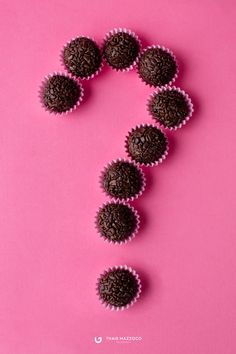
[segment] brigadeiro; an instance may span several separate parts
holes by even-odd
[[[138,214],[135,209],[128,204],[117,202],[108,202],[108,203],[99,208],[99,210],[96,216],[96,222],[95,220],[96,227],[99,233],[105,240],[115,244],[119,244],[128,242],[134,237],[138,230],[139,226],[139,218]]]
[[[99,48],[95,41],[87,37],[78,37],[73,39],[64,46],[61,57],[62,57],[62,61],[65,67],[70,73],[79,78],[84,79],[89,79],[93,77],[100,71],[102,63],[102,56]]]
[[[141,45],[139,39],[134,33],[129,30],[125,29],[115,29],[107,34],[104,41],[103,51],[103,55],[106,61],[113,69],[123,71],[127,70],[132,69],[134,65],[135,65],[139,55]]]
[[[193,112],[193,106],[190,97],[182,90],[173,86],[164,88],[152,94],[148,102],[148,109],[150,113],[154,120],[158,121],[163,127],[171,129],[175,129],[179,128],[187,122],[191,116]]]
[[[141,79],[147,84],[151,86],[160,87],[171,83],[177,78],[178,69],[175,57],[170,50],[160,46],[152,46],[146,48],[140,56],[138,64],[138,73]]]
[[[64,113],[70,112],[78,106],[82,100],[84,94],[83,90],[82,85],[72,78],[62,73],[53,73],[55,74],[50,74],[46,77],[41,85],[39,94],[41,102],[45,109],[51,113],[59,114]]]
[[[131,130],[126,138],[125,146],[128,156],[137,163],[142,165],[149,166],[153,166],[158,164],[162,162],[166,158],[168,151],[168,142],[167,138],[163,132],[155,126],[147,124],[143,124],[136,127]]]
[[[131,268],[125,265],[126,266],[118,266],[110,268],[101,274],[97,282],[96,289],[97,294],[102,304],[107,308],[114,310],[123,310],[128,308],[134,304],[140,296],[141,290],[141,282],[139,277],[137,273]]]
[[[122,201],[126,201],[135,199],[141,195],[145,188],[145,178],[143,173],[141,169],[134,163],[126,160],[119,159],[111,162],[105,169],[102,173],[100,181],[103,189],[107,195],[115,199]]]

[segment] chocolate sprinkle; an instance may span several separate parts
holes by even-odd
[[[138,292],[139,288],[138,282],[136,278],[129,270],[125,269],[115,269],[110,271],[101,277],[98,287],[99,293],[101,299],[108,304],[116,307],[120,307],[125,306],[131,303],[135,298]]]
[[[139,43],[133,36],[127,33],[123,32],[118,32],[118,33],[111,35],[106,41],[103,49],[103,53],[106,60],[109,65],[114,68],[120,70],[128,68],[133,64],[137,57],[139,53],[140,48]]]
[[[158,121],[164,126],[169,128],[173,128],[178,126],[186,119],[190,112],[190,109],[186,97],[180,92],[175,89],[168,89],[170,90],[165,90],[158,93],[153,96],[149,103],[149,108],[152,115],[154,119]]]
[[[123,204],[117,203],[109,203],[101,208],[98,213],[96,220],[97,227],[102,236],[103,236],[110,241],[115,242],[121,242],[127,240],[132,234],[135,230],[137,225],[137,219],[135,214],[133,210],[128,206]]]
[[[75,80],[60,74],[56,74],[48,78],[43,87],[42,92],[42,98],[44,106],[51,112],[60,113],[65,112],[69,110],[74,107],[74,106],[78,101],[81,95],[81,89]]]
[[[125,161],[116,161],[111,164],[105,171],[103,175],[103,181],[102,179],[103,186],[106,192],[112,197],[119,199],[126,199],[136,197],[138,193],[142,190],[143,185],[143,181],[141,173],[137,167],[133,164],[129,162]]]
[[[140,76],[146,83],[156,87],[157,86],[162,86],[168,84],[174,77],[177,71],[176,63],[174,59],[171,54],[164,50],[160,48],[149,48],[143,52],[140,57],[138,64],[138,72]]]
[[[100,68],[102,61],[102,57],[99,48],[96,43],[92,40],[88,38],[84,37],[80,37],[73,40],[64,48],[63,55],[63,60],[66,67],[68,71],[77,77],[82,78],[87,78],[96,73],[96,71]]]
[[[161,159],[165,153],[167,149],[167,140],[164,134],[161,130],[156,127],[145,125],[146,126],[141,126],[133,129],[129,134],[126,143],[127,150],[132,159],[136,161],[137,163],[148,164],[154,163]]]

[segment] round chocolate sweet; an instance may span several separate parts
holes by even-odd
[[[150,85],[155,86],[163,86],[171,82],[175,76],[177,72],[177,66],[175,60],[171,54],[167,51],[157,47],[149,48],[144,51],[141,55],[139,59],[138,66],[138,71],[139,75],[143,81]]]
[[[133,129],[129,134],[126,141],[126,148],[129,155],[135,162],[142,164],[147,165],[159,162],[165,154],[167,150],[167,138],[161,130],[156,127],[148,125],[142,125],[144,126],[139,126]]]
[[[124,32],[119,32],[109,36],[106,40],[104,45],[103,52],[105,59],[110,66],[115,69],[120,70],[129,68],[134,62],[137,58],[139,53],[140,47],[138,40],[132,35],[128,33]]]
[[[74,107],[77,103],[82,95],[82,91],[80,87],[74,79],[65,76],[60,74],[55,74],[47,79],[43,85],[41,95],[42,93],[42,101],[47,110],[51,112],[58,113],[62,113],[67,111]]]
[[[127,161],[116,161],[110,164],[106,169],[102,177],[102,185],[105,190],[111,197],[122,200],[126,200],[133,197],[137,197],[142,190],[144,182],[142,175],[140,171],[134,164]]]
[[[102,62],[102,57],[99,48],[96,43],[96,42],[91,39],[84,37],[81,37],[74,39],[69,43],[65,47],[63,51],[63,61],[68,71],[77,77],[82,78],[88,78],[92,75],[96,73],[100,67]]]
[[[110,203],[103,206],[99,211],[96,218],[96,224],[99,231],[101,235],[110,241],[119,243],[124,241],[128,239],[134,232],[137,226],[138,221],[136,216],[132,208],[127,205],[119,203]]]
[[[149,109],[151,113],[153,118],[161,123],[165,127],[169,128],[173,128],[177,127],[187,118],[190,113],[190,109],[188,101],[184,94],[173,88],[174,89],[164,90],[158,93],[153,96],[149,103]]]
[[[138,293],[139,289],[139,285],[137,280],[134,274],[130,270],[121,268],[115,269],[113,268],[103,275],[100,279],[98,285],[98,292],[101,300],[105,303],[115,307],[121,307],[125,306],[129,304],[134,300]]]

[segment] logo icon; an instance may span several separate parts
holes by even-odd
[[[96,344],[100,344],[102,341],[102,337],[94,337],[94,340]]]

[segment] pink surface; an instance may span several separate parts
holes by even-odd
[[[0,354],[91,354],[95,353],[170,354],[236,354],[236,313],[235,302],[236,294],[235,183],[235,56],[235,2],[228,0],[113,1],[109,0],[33,1],[3,0],[0,5],[1,73],[0,186],[1,190],[0,207]],[[171,143],[168,159],[160,166],[146,170],[149,188],[135,204],[142,217],[142,230],[128,246],[115,247],[107,244],[97,236],[93,226],[93,219],[98,206],[107,199],[99,189],[98,176],[102,166],[112,159],[125,156],[123,144],[126,133],[134,125],[151,121],[145,109],[146,100],[152,90],[141,83],[135,72],[117,73],[106,68],[100,76],[85,85],[85,101],[76,112],[65,118],[54,118],[42,110],[37,99],[38,86],[44,74],[61,69],[58,52],[65,41],[78,34],[93,36],[100,42],[105,33],[116,26],[124,26],[137,32],[145,44],[162,44],[173,50],[180,62],[180,73],[177,84],[189,93],[195,103],[196,113],[185,128],[168,134]],[[139,272],[145,288],[139,302],[129,311],[118,313],[106,311],[98,302],[94,290],[97,275],[105,268],[117,264],[128,264]],[[142,336],[142,341],[126,344],[106,340],[106,336]],[[93,336],[103,336],[102,344],[95,344]]]

